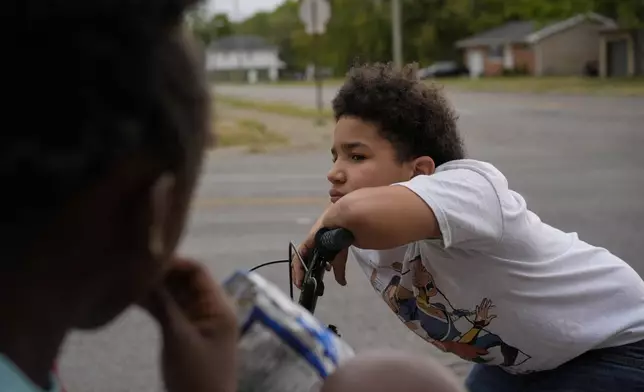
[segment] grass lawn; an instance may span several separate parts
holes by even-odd
[[[448,89],[463,91],[497,92],[534,93],[543,93],[587,95],[622,96],[644,96],[644,77],[607,79],[575,77],[531,77],[509,76],[507,77],[487,77],[474,80],[467,78],[444,78],[425,81],[429,83],[434,82],[444,86]],[[303,81],[281,81],[274,83],[265,83],[265,85],[296,86],[314,86],[315,82]],[[324,81],[324,85],[338,85],[342,84],[342,79],[329,79]]]
[[[467,78],[451,78],[434,80],[438,84],[444,85],[448,89],[467,91],[506,92],[529,93],[545,93],[585,95],[624,96],[644,96],[644,77],[638,78],[608,79],[573,77],[488,77],[474,80]]]
[[[282,102],[268,102],[252,100],[222,95],[217,95],[215,99],[216,102],[220,102],[233,107],[263,111],[287,116],[316,119],[320,117],[317,109],[300,106]],[[322,111],[322,117],[327,119],[332,117],[332,112],[329,108]]]
[[[218,141],[217,147],[247,147],[247,151],[256,153],[265,151],[269,146],[284,145],[290,143],[286,136],[270,130],[261,122],[253,120],[239,120],[234,122],[217,122],[216,126],[214,127]]]

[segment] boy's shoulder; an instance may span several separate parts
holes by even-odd
[[[493,202],[497,200],[499,193],[503,193],[509,190],[509,185],[506,176],[495,166],[489,162],[472,159],[461,159],[449,161],[436,167],[434,173],[427,175],[418,175],[407,181],[395,184],[406,186],[414,190],[422,192],[424,190],[433,193],[438,191],[438,186],[445,189],[450,193],[455,191],[461,194],[465,191],[468,193],[476,194],[482,192],[486,195],[489,200]]]
[[[407,187],[429,202],[431,198],[438,203],[444,197],[450,200],[457,194],[459,199],[471,199],[467,204],[459,203],[459,209],[469,204],[479,205],[488,203],[499,204],[499,199],[504,197],[509,189],[508,181],[504,174],[491,163],[473,159],[461,159],[450,161],[436,167],[433,174],[416,176],[405,182],[394,184]]]
[[[444,173],[461,170],[466,170],[474,172],[488,178],[502,179],[506,181],[505,175],[495,166],[491,163],[485,161],[473,159],[460,159],[449,161],[436,167],[435,173]]]
[[[506,217],[527,212],[523,198],[510,190],[505,176],[492,163],[471,159],[461,159],[447,162],[437,167],[434,173],[429,175],[418,175],[406,182],[397,184],[406,187],[422,199],[433,212],[441,232],[445,247],[458,246],[470,249],[486,250],[498,244],[508,228]]]

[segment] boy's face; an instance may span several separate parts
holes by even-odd
[[[330,198],[332,202],[336,202],[341,197],[357,189],[368,187],[386,186],[411,179],[414,174],[415,161],[401,163],[397,158],[394,146],[386,139],[381,136],[376,125],[357,118],[348,116],[339,118],[334,131],[332,153],[334,163],[326,178],[331,182]]]

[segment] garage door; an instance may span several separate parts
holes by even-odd
[[[609,41],[607,45],[607,56],[608,60],[607,65],[608,76],[615,77],[625,77],[628,73],[628,45],[626,40],[618,40],[614,41]]]

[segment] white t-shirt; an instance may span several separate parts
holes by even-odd
[[[644,282],[629,265],[605,249],[590,245],[579,239],[576,233],[565,233],[544,223],[527,208],[525,200],[517,193],[509,189],[506,178],[490,164],[473,160],[458,160],[439,166],[434,174],[417,176],[411,180],[394,186],[406,186],[424,200],[435,213],[442,235],[441,239],[425,240],[387,251],[362,250],[351,246],[349,256],[359,262],[376,290],[405,324],[424,339],[442,349],[474,362],[500,365],[510,373],[525,373],[553,368],[591,349],[627,344],[644,339]]]

